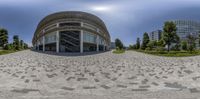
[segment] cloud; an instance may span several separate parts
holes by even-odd
[[[18,34],[27,41],[31,43],[32,36],[37,25],[41,19],[50,14],[55,12],[64,11],[70,11],[74,10],[88,12],[96,15],[104,21],[107,26],[112,38],[112,42],[116,38],[120,38],[126,45],[134,43],[137,37],[141,37],[144,32],[150,32],[157,29],[161,29],[164,21],[171,19],[199,19],[200,17],[199,13],[200,7],[200,0],[0,0],[0,13],[1,11],[0,20],[0,26],[3,25],[11,31],[11,35]]]

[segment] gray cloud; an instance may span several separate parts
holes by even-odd
[[[40,20],[49,14],[60,11],[69,11],[74,10],[83,11],[87,12],[92,13],[100,17],[104,21],[107,26],[112,38],[112,42],[116,38],[120,38],[126,45],[134,43],[137,37],[141,37],[144,32],[149,32],[158,29],[162,29],[163,22],[167,20],[176,19],[188,19],[199,20],[200,16],[199,12],[200,8],[200,1],[196,0],[166,0],[168,1],[160,0],[0,0],[0,13],[1,11],[0,20],[0,25],[9,29],[10,38],[13,34],[18,34],[23,39],[31,44],[32,37],[36,27]],[[94,7],[107,7],[111,9],[107,11],[100,11],[94,10]]]

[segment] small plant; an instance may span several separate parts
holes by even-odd
[[[125,52],[125,50],[114,50],[113,53],[117,54],[121,54]]]

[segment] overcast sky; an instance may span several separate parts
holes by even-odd
[[[0,0],[0,27],[3,27],[9,30],[9,39],[11,43],[13,35],[19,35],[21,39],[22,39],[30,45],[31,45],[32,38],[37,25],[41,19],[52,13],[60,11],[82,11],[91,13],[96,15],[102,19],[105,23],[110,33],[112,41],[116,38],[120,38],[126,46],[127,45],[135,43],[137,37],[142,37],[144,32],[150,32],[158,29],[162,29],[163,23],[168,20],[181,19],[200,20],[200,0]]]

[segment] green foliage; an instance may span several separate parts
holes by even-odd
[[[193,56],[200,55],[200,50],[198,51],[194,51],[190,52],[186,51],[172,51],[168,52],[166,51],[152,51],[144,50],[146,51],[141,50],[137,50],[138,52],[142,52],[148,54],[156,55],[159,56],[174,57],[182,57]]]
[[[156,51],[161,52],[165,51],[165,48],[163,47],[156,47]]]
[[[188,46],[189,44],[188,49],[191,53],[195,48],[195,41],[197,38],[190,34],[187,36],[188,42]]]
[[[136,43],[136,49],[140,49],[140,38],[137,38]]]
[[[24,49],[28,49],[28,44],[24,43]]]
[[[149,43],[149,38],[148,33],[145,32],[143,35],[143,39],[141,49],[144,50],[147,48],[147,44]]]
[[[22,40],[20,40],[20,45],[21,49],[24,49],[24,41]]]
[[[161,39],[157,42],[157,46],[162,47],[166,46],[165,45],[164,41],[165,40]]]
[[[183,41],[181,45],[182,45],[182,50],[187,50],[188,48],[187,42],[185,41]]]
[[[123,49],[124,46],[120,39],[116,38],[118,39],[115,39],[115,42],[116,48]]]
[[[149,51],[153,50],[151,49],[153,48],[148,47],[144,50]]]
[[[164,39],[166,46],[167,44],[168,51],[168,53],[170,49],[170,45],[174,42],[177,42],[178,40],[178,36],[176,34],[176,29],[177,31],[176,25],[172,22],[167,21],[167,22],[164,23],[163,32],[163,41]]]
[[[153,50],[153,49],[157,44],[157,42],[155,41],[150,41],[147,45],[148,50]]]
[[[28,49],[28,44],[24,43],[24,41],[23,40],[19,40],[19,36],[18,35],[14,35],[13,38],[13,43],[8,44],[8,31],[6,29],[0,28],[0,48],[4,48],[0,50],[0,55],[5,54],[12,53],[18,51],[22,49]]]
[[[130,50],[134,49],[133,45],[129,45],[128,50]]]
[[[120,54],[125,53],[125,50],[114,50],[113,53],[116,54]]]
[[[5,29],[1,28],[0,31],[0,47],[4,47],[8,42],[8,31]]]
[[[13,49],[13,45],[11,44],[6,44],[4,48],[6,50],[12,50]]]
[[[20,50],[20,45],[19,36],[18,35],[14,35],[13,38],[13,46],[15,50]]]
[[[2,50],[1,52],[0,50],[0,55],[2,55],[12,53],[17,52],[13,50]]]
[[[176,51],[180,51],[180,49],[181,45],[179,44],[177,44],[171,48],[171,50]]]

